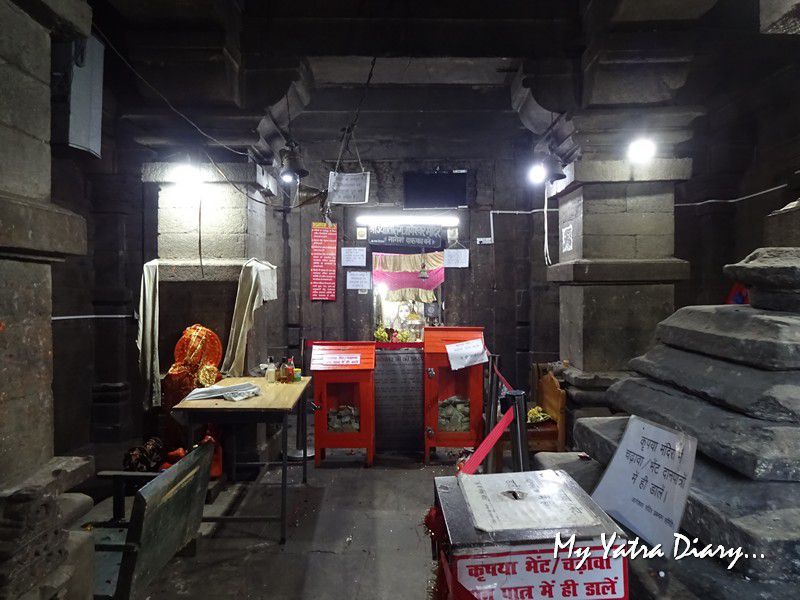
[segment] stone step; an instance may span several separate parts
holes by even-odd
[[[700,538],[703,542],[741,548],[752,557],[764,554],[766,559],[749,558],[740,560],[734,568],[748,576],[761,579],[800,579],[800,483],[788,482],[761,482],[751,480],[718,465],[698,454],[681,527],[688,535]],[[608,465],[627,425],[628,417],[583,418],[576,424],[575,439],[577,447],[602,464]],[[713,564],[713,560],[698,561]],[[745,597],[733,595],[720,597]]]
[[[584,491],[591,494],[599,481],[604,471],[603,466],[583,452],[537,452],[533,457],[531,465],[533,470],[562,470],[572,477]]]
[[[657,326],[656,336],[658,340],[668,345],[768,370],[800,370],[800,314],[759,310],[746,305],[721,305],[717,306],[692,306],[681,308]]]
[[[750,304],[757,308],[790,312],[800,312],[800,247],[768,247],[757,249],[738,263],[724,266],[724,271],[730,278],[742,282],[750,288]]]
[[[609,388],[608,393],[614,407],[682,431],[697,438],[698,451],[718,462],[752,479],[779,481],[800,481],[800,426],[756,419],[712,405],[696,397],[645,378],[632,377]]]
[[[605,390],[595,389],[584,389],[577,387],[567,386],[565,390],[569,401],[573,404],[581,407],[588,406],[608,406],[608,401],[605,395]]]
[[[712,402],[759,419],[774,421],[800,422],[800,371],[769,371],[729,362],[659,344],[642,356],[633,359],[629,364],[632,369],[652,379],[672,385],[682,390]]]

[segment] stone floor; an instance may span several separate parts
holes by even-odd
[[[454,464],[424,466],[414,457],[381,456],[372,468],[363,468],[362,452],[334,451],[321,469],[315,469],[311,460],[307,487],[289,488],[289,521],[286,545],[278,546],[278,524],[225,524],[212,536],[200,540],[196,557],[174,559],[150,587],[147,597],[154,600],[174,598],[295,599],[363,599],[376,600],[401,597],[408,600],[425,599],[433,563],[430,558],[430,542],[422,525],[423,516],[432,502],[434,476],[454,474]],[[259,484],[278,480],[277,469],[261,475],[258,483],[251,483],[236,513],[272,512],[279,507],[279,488]],[[289,470],[293,481],[300,481],[299,469]]]

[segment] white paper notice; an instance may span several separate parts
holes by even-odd
[[[554,471],[481,475],[458,475],[458,480],[476,528],[486,532],[533,529],[559,529],[597,526],[601,523],[589,506],[563,484],[563,480]]]
[[[346,285],[347,289],[352,290],[371,289],[371,271],[348,271],[347,276]]]
[[[328,202],[332,204],[362,204],[367,202],[369,196],[370,176],[370,172],[358,173],[344,173],[330,172],[328,186]]]
[[[621,441],[603,477],[592,495],[593,499],[611,516],[632,530],[652,545],[661,544],[663,550],[670,551],[674,542],[674,534],[679,529],[692,477],[696,450],[696,438],[659,426],[638,417],[632,416]]]
[[[449,360],[451,370],[458,370],[469,366],[481,364],[488,362],[488,357],[483,340],[478,338],[473,340],[445,345]]]
[[[341,247],[341,266],[345,267],[349,266],[358,267],[362,267],[366,266],[366,247]]]
[[[327,366],[356,365],[360,365],[361,361],[361,356],[358,354],[329,354],[324,356],[323,357],[321,363]]]
[[[444,249],[444,268],[465,268],[469,267],[469,249]]]

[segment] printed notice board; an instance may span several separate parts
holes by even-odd
[[[336,301],[337,263],[337,224],[328,224],[324,222],[313,222],[311,232],[310,273],[310,300]]]
[[[592,497],[609,515],[629,528],[652,545],[661,544],[662,548],[671,548],[674,540],[673,535],[679,529],[693,473],[696,448],[696,439],[680,432],[660,426],[632,415],[629,420],[625,433],[612,459]]]

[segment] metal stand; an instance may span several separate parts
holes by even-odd
[[[527,406],[524,392],[520,390],[511,390],[502,400],[503,410],[513,409],[515,411],[513,420],[510,426],[511,449],[512,457],[512,464],[515,472],[526,471],[530,471],[527,437]]]
[[[486,426],[486,435],[493,430],[497,423],[498,403],[498,380],[496,372],[496,368],[498,360],[498,355],[490,354],[488,365],[489,372],[488,377],[488,389],[485,395],[486,400],[484,408],[484,419]],[[483,464],[484,473],[489,474],[494,472],[494,464],[495,450],[493,447],[487,455]]]

